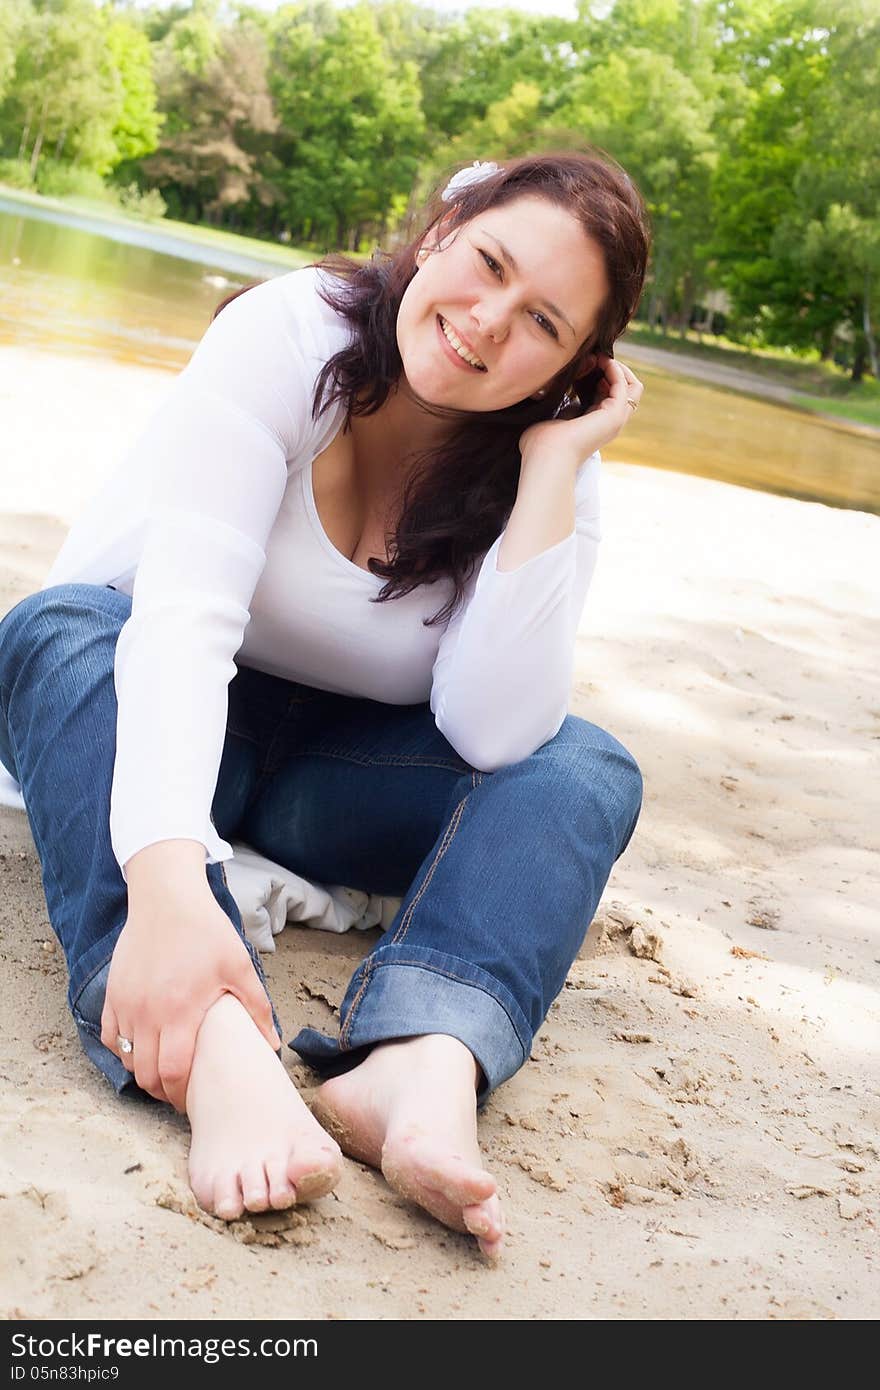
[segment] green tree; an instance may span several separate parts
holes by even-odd
[[[268,50],[263,28],[249,16],[224,29],[218,28],[208,9],[203,7],[172,24],[155,48],[155,70],[164,127],[157,151],[141,163],[142,181],[159,188],[172,211],[195,220],[259,223],[260,210],[272,206],[279,196],[264,171],[270,138],[278,125],[267,83]]]
[[[271,83],[281,127],[275,150],[284,197],[284,219],[291,234],[324,244],[355,249],[369,233],[382,230],[398,214],[412,186],[423,144],[424,128],[417,67],[412,60],[395,60],[382,35],[373,6],[363,3],[337,11],[325,5],[287,7],[279,13],[272,40]]]
[[[21,45],[23,32],[33,21],[33,10],[30,0],[3,0],[0,10],[0,109],[14,80],[17,56]]]
[[[714,186],[715,247],[719,269],[740,326],[770,343],[816,348],[829,356],[837,333],[851,339],[854,376],[860,376],[867,359],[877,360],[875,333],[878,294],[877,233],[880,193],[880,15],[869,0],[842,0],[829,22],[829,11],[816,0],[778,0],[762,10],[742,6],[725,59],[738,65],[748,93],[747,109],[737,136],[724,149]]]
[[[142,30],[127,20],[114,16],[112,11],[105,10],[105,42],[117,79],[118,106],[112,136],[115,151],[114,164],[136,159],[157,149],[162,119],[157,109],[157,94],[152,72],[152,57],[148,38]]]
[[[5,149],[28,161],[33,175],[45,155],[105,174],[124,158],[151,148],[156,136],[155,100],[150,78],[148,45],[135,25],[85,0],[37,0],[30,6],[17,5],[14,63],[0,117]]]

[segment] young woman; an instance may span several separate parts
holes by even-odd
[[[20,783],[41,863],[48,910],[70,968],[69,1002],[86,1052],[119,1091],[136,1087],[187,1112],[192,1128],[190,1179],[201,1206],[226,1219],[323,1195],[339,1179],[342,1150],[381,1169],[393,1187],[497,1256],[504,1238],[501,1205],[478,1152],[476,1108],[520,1067],[585,935],[613,863],[629,842],[641,804],[641,778],[631,755],[610,735],[567,712],[577,629],[597,545],[597,451],[624,427],[643,387],[611,352],[640,298],[649,244],[642,202],[625,173],[602,156],[557,153],[462,170],[430,206],[416,241],[361,266],[336,256],[251,289],[224,305],[142,439],[70,533],[41,591],[20,602],[0,624],[0,760]],[[280,1062],[280,1030],[222,870],[234,836],[306,877],[403,898],[398,917],[356,970],[341,1009],[338,1039],[305,1029],[290,1045],[326,1078],[307,1109]]]

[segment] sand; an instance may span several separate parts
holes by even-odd
[[[489,1268],[466,1238],[444,1230],[391,1194],[375,1172],[350,1161],[337,1193],[288,1217],[253,1218],[228,1226],[199,1214],[186,1188],[186,1124],[162,1107],[118,1100],[81,1052],[65,1004],[64,967],[48,924],[35,852],[24,815],[0,808],[0,943],[5,973],[0,1100],[0,1310],[7,1318],[863,1319],[880,1313],[877,1228],[880,1211],[878,781],[880,606],[877,565],[880,519],[673,474],[615,465],[605,472],[603,553],[579,637],[572,711],[611,729],[637,754],[647,782],[643,819],[627,854],[614,871],[594,927],[521,1072],[494,1096],[480,1123],[485,1155],[504,1197],[511,1235],[501,1267]],[[170,383],[166,373],[0,348],[3,455],[0,489],[0,612],[39,586],[69,523]],[[349,973],[369,941],[288,928],[265,964],[288,1037],[303,1023],[331,1024]],[[314,1079],[289,1056],[293,1074],[305,1086]]]

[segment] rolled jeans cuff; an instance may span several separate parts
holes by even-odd
[[[478,1091],[478,1104],[483,1105],[492,1091],[521,1067],[531,1052],[532,1031],[514,998],[500,981],[471,963],[445,953],[403,944],[380,947],[365,960],[352,979],[341,1007],[339,1039],[332,1039],[312,1028],[303,1028],[288,1046],[318,1072],[330,1076],[349,1070],[362,1061],[371,1047],[380,1042],[428,1034],[445,1034],[457,1038],[470,1050],[482,1070],[484,1079]]]

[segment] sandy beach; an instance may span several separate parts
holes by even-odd
[[[186,1123],[158,1105],[119,1101],[82,1053],[65,1002],[65,970],[47,919],[38,862],[24,814],[0,807],[0,944],[5,974],[0,1095],[0,1315],[6,1318],[633,1319],[867,1319],[880,1315],[880,913],[880,743],[880,519],[682,475],[614,464],[604,471],[602,554],[580,631],[571,711],[610,729],[636,754],[646,779],[644,817],[524,1069],[493,1097],[480,1123],[486,1163],[498,1178],[511,1232],[503,1262],[489,1268],[468,1239],[447,1231],[393,1195],[376,1173],[350,1160],[336,1194],[292,1213],[225,1224],[199,1213],[186,1183]],[[0,347],[0,614],[40,585],[70,523],[170,385],[168,373]],[[352,968],[374,935],[285,929],[265,964],[287,1038],[303,1024],[330,1025]],[[315,1080],[290,1052],[286,1064],[303,1088]]]

